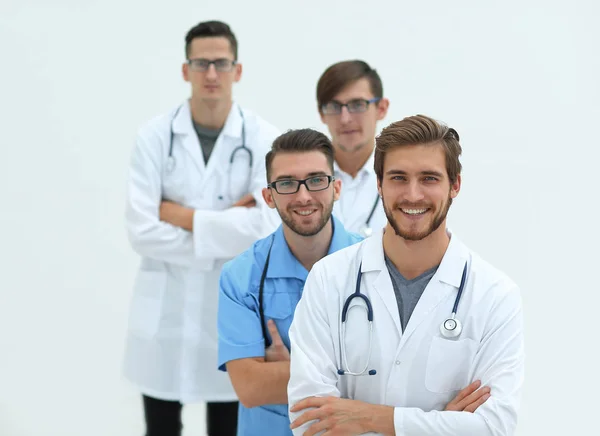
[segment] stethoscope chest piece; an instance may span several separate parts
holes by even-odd
[[[373,230],[372,228],[368,226],[364,226],[361,230],[361,235],[366,238],[367,238],[371,236],[373,232]]]
[[[440,332],[443,337],[448,338],[456,338],[461,334],[462,330],[462,325],[458,319],[454,318],[447,318],[440,326]]]

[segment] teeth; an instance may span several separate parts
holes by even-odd
[[[421,214],[425,213],[427,209],[402,209],[402,211],[408,214],[415,215]]]
[[[295,212],[303,216],[307,216],[313,213],[314,211],[315,210],[305,211],[298,211],[300,210],[297,211]]]

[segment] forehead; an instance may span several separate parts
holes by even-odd
[[[445,153],[442,144],[429,144],[425,145],[411,145],[398,147],[387,152],[384,161],[384,174],[389,171],[403,171],[409,174],[417,174],[426,171],[435,171],[446,175],[446,168]]]
[[[355,99],[365,99],[367,100],[373,98],[374,96],[371,90],[370,81],[366,78],[362,78],[349,84],[333,97],[333,100],[343,103]]]
[[[280,152],[275,155],[271,164],[271,181],[283,176],[290,176],[294,178],[301,179],[305,178],[312,173],[321,173],[330,174],[331,170],[326,157],[322,152],[316,151],[308,152]]]
[[[233,54],[229,40],[224,37],[201,37],[193,39],[189,47],[189,58],[206,58],[210,59],[225,58],[232,58]]]

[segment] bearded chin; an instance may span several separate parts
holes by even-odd
[[[419,241],[427,237],[439,228],[446,218],[450,207],[452,203],[452,198],[449,196],[443,211],[435,217],[431,225],[422,232],[419,233],[403,232],[394,217],[392,212],[386,206],[382,198],[385,213],[389,223],[396,235],[406,240],[413,241]],[[400,208],[399,204],[395,204],[393,210]]]

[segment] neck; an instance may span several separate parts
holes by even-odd
[[[432,268],[440,264],[450,242],[450,238],[447,233],[444,221],[437,230],[425,238],[419,241],[409,241],[397,235],[391,225],[387,224],[383,238],[383,244],[384,252],[398,270],[406,279],[410,280],[417,277]]]
[[[327,254],[333,234],[332,218],[328,222],[318,234],[311,236],[303,236],[296,233],[284,224],[283,230],[286,241],[292,253],[301,264],[309,271],[311,270],[313,265]]]
[[[198,124],[204,127],[212,129],[221,129],[224,125],[231,109],[233,102],[230,100],[214,100],[196,99],[192,97],[190,100],[190,107],[193,120]]]
[[[374,147],[374,143],[372,144],[363,146],[358,151],[344,151],[338,146],[335,147],[335,160],[340,170],[350,175],[355,178],[358,173],[364,166],[372,154]]]

